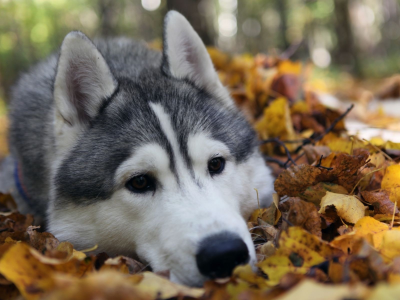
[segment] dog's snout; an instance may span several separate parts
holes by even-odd
[[[223,233],[215,235],[206,238],[201,242],[196,257],[197,266],[201,274],[212,279],[219,278],[224,278],[230,276],[235,267],[242,264],[246,264],[249,260],[249,252],[247,247],[243,240],[235,234],[227,233]]]

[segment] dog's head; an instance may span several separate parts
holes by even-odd
[[[259,192],[261,201],[266,202],[272,191],[272,179],[258,151],[256,136],[251,127],[234,105],[228,93],[219,80],[206,49],[198,36],[184,17],[176,12],[169,12],[165,22],[164,47],[162,56],[133,43],[115,40],[97,47],[79,31],[67,35],[62,45],[54,87],[54,119],[55,153],[52,168],[52,186],[49,219],[50,230],[59,238],[71,241],[79,249],[98,245],[98,251],[105,251],[112,255],[137,255],[156,271],[169,270],[173,281],[199,286],[206,278],[219,278],[229,276],[235,265],[255,262],[255,252],[245,220],[257,206],[255,187]]]

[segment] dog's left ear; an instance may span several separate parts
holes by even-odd
[[[184,16],[175,11],[169,11],[165,17],[164,26],[164,37],[163,62],[162,69],[168,74],[180,79],[188,79],[200,88],[204,89],[211,94],[216,96],[224,101],[228,105],[234,104],[227,91],[223,86],[218,77],[206,48],[199,36]]]

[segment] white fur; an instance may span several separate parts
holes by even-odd
[[[249,250],[252,264],[256,262],[254,247],[244,219],[257,207],[256,187],[265,202],[272,191],[266,181],[272,179],[260,156],[257,152],[245,163],[237,164],[225,144],[211,138],[207,132],[201,132],[191,135],[188,140],[188,151],[193,164],[195,179],[191,176],[184,165],[169,117],[160,104],[151,104],[160,122],[163,130],[172,146],[178,169],[179,185],[170,169],[169,156],[161,146],[156,144],[148,144],[140,147],[117,169],[115,180],[117,188],[111,199],[82,207],[71,206],[60,211],[52,211],[50,222],[51,231],[61,240],[68,240],[82,248],[91,247],[96,244],[102,249],[107,248],[110,255],[132,255],[136,253],[140,258],[151,263],[155,271],[171,270],[171,278],[175,281],[191,285],[201,285],[205,279],[198,271],[195,258],[199,242],[207,236],[224,231],[236,233],[244,240]],[[133,176],[144,173],[151,174],[160,184],[155,193],[134,194],[124,187],[126,181]],[[212,177],[208,174],[207,165],[209,159],[216,156],[223,156],[226,160],[225,170],[219,175]],[[70,232],[76,232],[71,237]]]
[[[200,37],[194,30],[188,21],[179,13],[175,11],[171,11],[167,14],[165,28],[166,38],[165,36],[166,47],[165,51],[168,58],[169,67],[171,73],[174,77],[183,79],[186,78],[190,80],[200,87],[219,98],[228,106],[232,106],[233,102],[227,91],[223,86],[214,68],[210,57]]]
[[[193,170],[189,170],[179,148],[178,139],[171,122],[171,118],[161,104],[150,104],[161,125],[162,130],[171,145],[175,163],[177,176],[171,172],[169,154],[158,144],[135,145],[135,151],[117,168],[114,178],[114,191],[111,197],[86,206],[76,205],[67,199],[56,199],[69,204],[56,208],[55,176],[63,159],[70,151],[78,136],[88,126],[78,121],[76,109],[69,100],[65,82],[68,62],[77,58],[98,57],[96,68],[100,75],[88,88],[93,91],[89,112],[90,117],[98,108],[100,96],[110,95],[115,87],[108,68],[91,43],[75,33],[67,36],[63,44],[55,91],[56,107],[55,112],[56,152],[52,154],[50,202],[48,211],[50,231],[59,239],[71,241],[79,249],[88,248],[97,244],[100,252],[105,248],[110,255],[136,255],[150,263],[155,271],[171,270],[171,280],[190,285],[201,285],[206,279],[198,271],[195,257],[200,242],[208,236],[226,231],[235,233],[241,237],[248,247],[252,265],[256,262],[254,247],[245,220],[258,205],[255,188],[259,191],[261,204],[268,205],[271,201],[273,179],[260,154],[256,150],[245,162],[237,163],[226,144],[212,138],[211,132],[198,131],[189,135],[187,147]],[[233,103],[219,81],[205,48],[198,36],[183,17],[175,12],[170,12],[166,23],[167,51],[172,74],[179,78],[188,78],[222,98],[226,106]],[[124,186],[128,179],[140,174],[148,174],[155,178],[157,183],[155,192],[139,194],[130,191]],[[220,155],[226,159],[225,170],[220,174],[211,177],[207,168],[208,160]]]

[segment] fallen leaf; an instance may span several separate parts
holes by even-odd
[[[355,223],[363,217],[364,217],[366,207],[354,196],[350,196],[346,195],[327,192],[325,196],[321,199],[321,208],[318,212],[322,214],[325,213],[325,208],[331,205],[335,206],[338,215],[344,220],[350,223]]]
[[[387,190],[390,192],[390,199],[393,203],[397,201],[398,205],[400,205],[400,164],[395,164],[397,165],[392,165],[386,168],[386,171],[381,183],[382,189]]]
[[[295,226],[303,227],[304,229],[317,236],[320,237],[322,236],[321,227],[321,220],[317,210],[314,204],[304,201],[296,197],[292,197],[287,200],[279,205],[279,209],[283,212],[288,212],[288,221]]]
[[[275,190],[281,197],[286,195],[291,197],[295,197],[302,193],[309,187],[315,185],[320,181],[318,179],[322,172],[319,168],[303,164],[305,165],[293,166],[282,172],[276,180],[274,184]]]
[[[321,157],[321,156],[325,157],[329,155],[331,152],[330,148],[326,146],[319,146],[309,145],[305,145],[304,147],[303,145],[303,150],[307,158],[309,164],[311,164],[316,161],[318,161]]]
[[[74,258],[66,260],[60,260],[46,257],[24,243],[17,243],[10,248],[3,256],[0,261],[0,273],[17,286],[23,296],[28,299],[38,299],[44,292],[53,288],[55,284],[53,275],[57,272],[62,272],[67,273],[71,276],[80,277],[93,267],[93,262],[90,260],[78,260]]]
[[[376,192],[369,191],[365,191],[361,192],[362,197],[366,200],[365,201],[369,203],[374,206],[374,210],[375,214],[394,214],[392,213],[398,214],[399,212],[398,208],[394,206],[394,204],[390,199],[390,192],[389,192],[385,190],[380,190],[382,191],[374,191]]]
[[[314,203],[315,205],[320,206],[321,200],[326,194],[328,191],[333,193],[342,194],[347,194],[348,192],[345,188],[339,185],[333,183],[325,182],[321,182],[313,186],[308,187],[304,192],[299,194],[299,197],[304,200],[310,202]]]
[[[315,236],[302,229],[299,227],[290,227],[287,232],[282,232],[279,242],[279,246],[274,255],[268,257],[263,261],[259,265],[263,272],[268,275],[268,284],[273,285],[277,285],[283,276],[288,273],[306,274],[311,267],[340,254],[341,251],[332,247]]]
[[[378,299],[383,300],[387,300],[398,299],[398,295],[400,294],[400,285],[396,284],[389,284],[382,282],[378,283],[366,299],[367,300],[374,300]]]
[[[42,253],[44,253],[48,250],[53,250],[57,248],[60,243],[51,233],[45,232],[39,232],[35,230],[41,227],[37,226],[29,226],[27,229],[28,238],[26,241],[29,245],[37,250]]]
[[[346,284],[329,285],[316,282],[314,280],[306,279],[297,285],[288,292],[282,296],[276,299],[283,300],[303,299],[312,300],[318,300],[322,299],[327,300],[360,299],[368,294],[368,290],[366,286],[359,283],[354,285]]]

